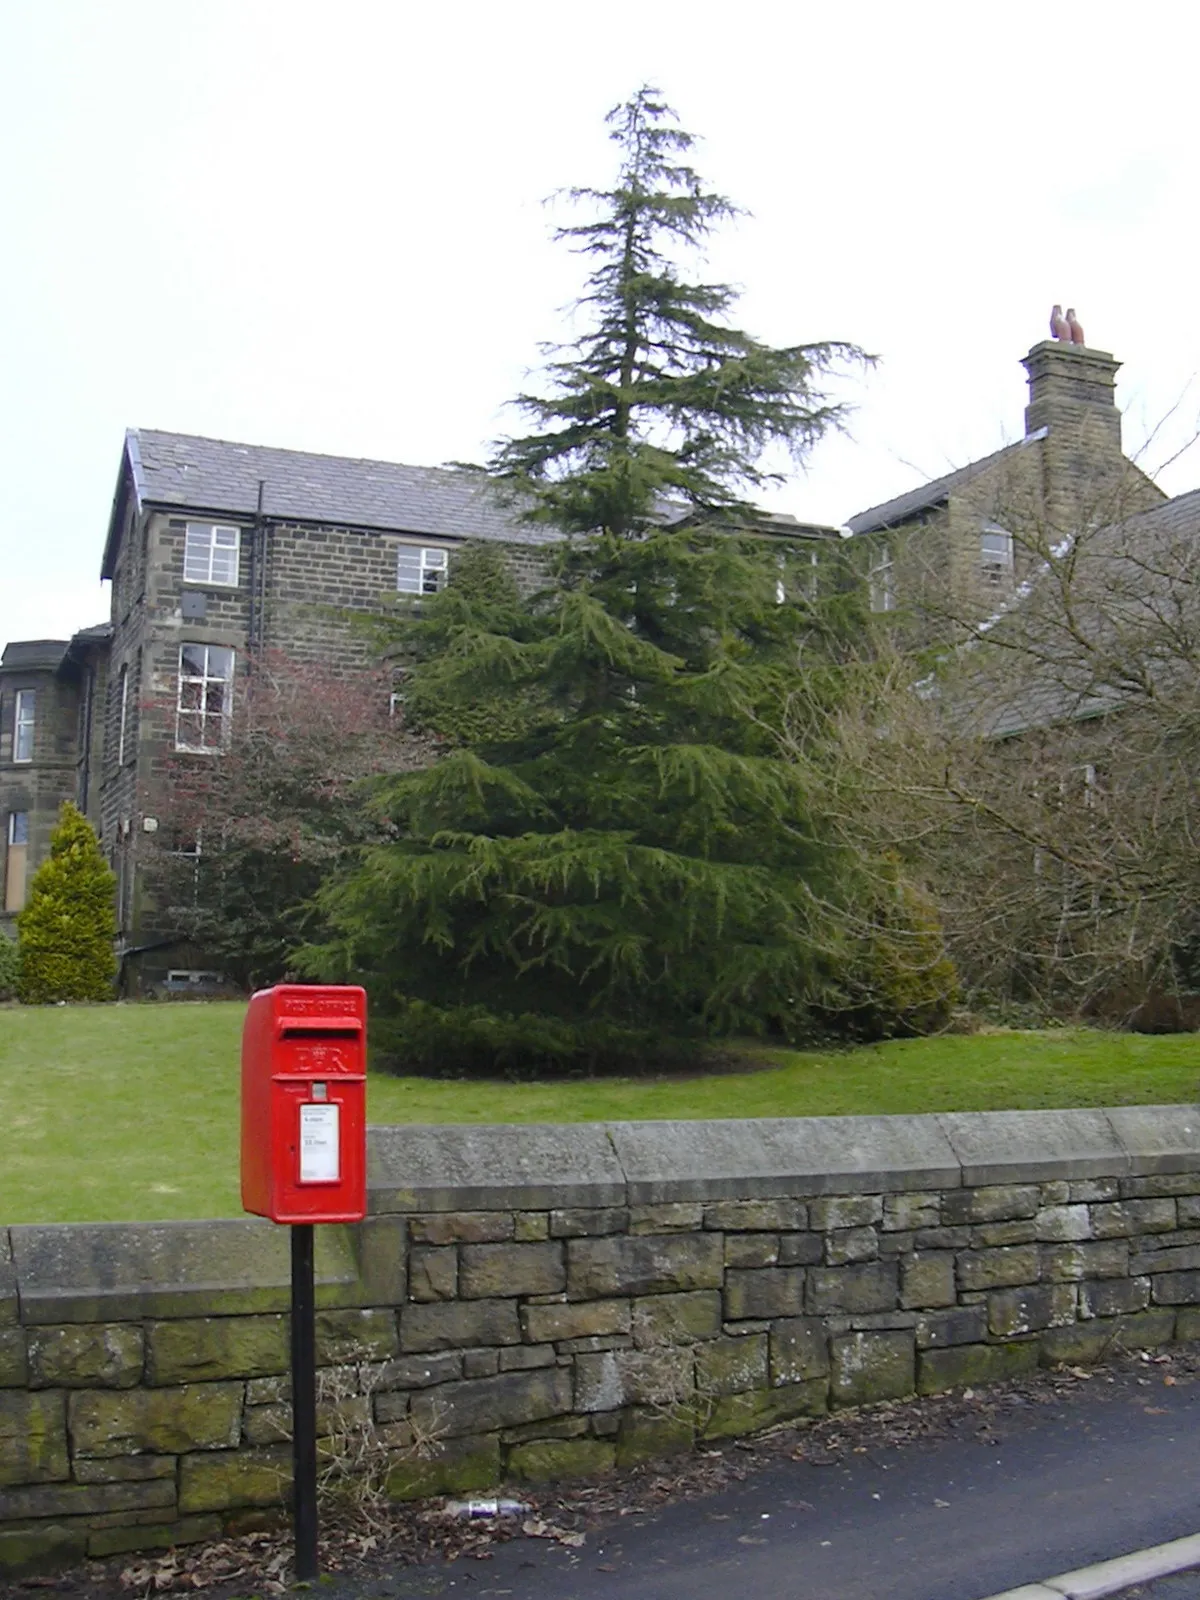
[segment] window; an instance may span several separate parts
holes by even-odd
[[[120,670],[119,683],[119,718],[117,763],[119,767],[125,764],[128,706],[128,664],[123,664]]]
[[[174,903],[168,908],[170,914],[179,917],[197,905],[199,900],[202,857],[202,839],[198,830],[194,835],[175,834],[165,845],[170,864],[164,861],[167,871],[167,880]]]
[[[230,648],[201,644],[183,644],[180,648],[176,735],[176,749],[203,752],[223,750],[229,740],[234,653]]]
[[[790,555],[780,554],[777,558],[778,577],[775,582],[775,599],[777,604],[784,604],[790,592],[809,601],[815,600],[818,592],[818,555],[815,549],[793,551]]]
[[[869,570],[869,591],[870,607],[873,612],[888,612],[895,608],[894,566],[890,548],[883,544],[873,556]]]
[[[997,524],[986,523],[981,533],[981,573],[984,584],[993,587],[1007,587],[1011,582],[1014,568],[1013,535]]]
[[[4,908],[6,912],[18,912],[24,908],[26,895],[26,873],[28,838],[28,812],[12,812],[8,818],[4,892]]]
[[[229,586],[237,586],[239,579],[240,528],[233,526],[211,525],[188,522],[186,526],[184,561],[184,582]]]
[[[448,550],[401,545],[398,550],[397,563],[397,589],[399,593],[418,596],[436,594],[445,585],[448,569]]]
[[[34,689],[23,689],[16,692],[13,752],[13,761],[19,763],[32,762],[33,752],[36,695]]]

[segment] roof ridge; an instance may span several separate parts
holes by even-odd
[[[126,431],[136,437],[151,436],[157,439],[185,441],[213,445],[254,453],[274,453],[359,466],[380,466],[414,472],[451,475],[461,480],[477,471],[483,476],[484,467],[475,468],[469,464],[443,464],[411,463],[379,457],[347,455],[333,452],[304,449],[292,446],[255,443],[209,435],[154,428],[132,427]]]
[[[846,524],[854,533],[874,531],[893,522],[884,514],[895,508],[903,507],[906,515],[936,503],[942,490],[963,482],[1007,455],[1045,437],[1046,429],[1040,429],[984,456],[865,509],[849,518]]]

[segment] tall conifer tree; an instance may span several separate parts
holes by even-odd
[[[302,956],[313,975],[366,981],[373,998],[377,1034],[404,1062],[452,1069],[569,1069],[660,1060],[688,1040],[766,1031],[801,1036],[815,1007],[837,1006],[838,926],[826,911],[843,893],[844,866],[825,844],[803,764],[780,759],[775,734],[802,671],[811,703],[837,696],[839,650],[857,603],[836,575],[836,547],[814,579],[811,545],[785,537],[744,498],[771,478],[762,458],[772,444],[800,454],[842,415],[822,385],[834,366],[861,353],[837,343],[771,348],[728,324],[731,288],[687,282],[674,258],[735,212],[682,162],[691,144],[655,91],[645,88],[609,116],[622,164],[613,190],[574,192],[596,218],[559,234],[593,262],[578,312],[588,329],[549,365],[547,394],[518,400],[539,430],[501,443],[490,465],[526,518],[561,530],[548,589],[526,601],[492,550],[460,557],[449,584],[400,630],[411,661],[405,710],[416,727],[439,734],[448,748],[429,769],[386,782],[375,796],[397,833],[327,891],[324,907],[337,937]]]
[[[654,88],[644,87],[607,117],[611,137],[622,154],[612,190],[572,189],[570,200],[594,210],[593,219],[557,230],[556,237],[592,263],[585,290],[574,310],[587,326],[576,341],[550,349],[547,392],[522,394],[515,403],[537,430],[505,441],[490,462],[490,471],[533,497],[532,516],[571,533],[640,533],[666,498],[706,510],[754,518],[743,497],[779,476],[761,464],[768,447],[778,444],[799,460],[827,430],[843,421],[844,406],[831,399],[825,382],[836,367],[867,358],[853,345],[832,341],[772,348],[727,321],[738,295],[730,285],[686,282],[678,258],[698,253],[716,226],[740,215],[729,199],[707,190],[686,159],[694,143]]]

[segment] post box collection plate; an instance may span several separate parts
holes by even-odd
[[[300,1132],[299,1183],[337,1183],[340,1179],[339,1125],[341,1109],[337,1103],[302,1103],[299,1108]]]

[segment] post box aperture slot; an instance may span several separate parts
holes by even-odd
[[[280,1026],[279,1035],[282,1040],[300,1042],[316,1042],[339,1039],[357,1041],[361,1035],[361,1026],[355,1022],[342,1026],[315,1025],[303,1023],[288,1023]]]

